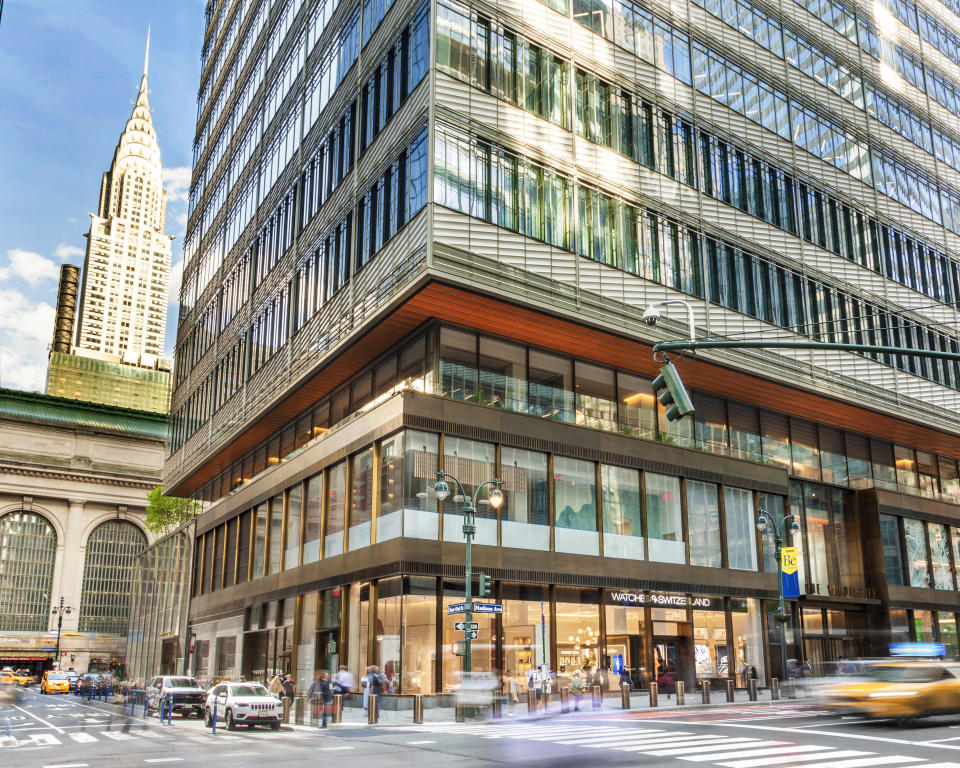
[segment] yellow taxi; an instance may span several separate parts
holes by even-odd
[[[960,712],[960,664],[929,661],[894,661],[871,664],[853,680],[824,686],[821,690],[823,704],[833,710],[861,714],[874,718],[888,718],[904,721],[923,716]]]
[[[69,693],[70,685],[68,676],[62,672],[49,670],[44,673],[40,686],[40,690],[41,694],[56,693]]]
[[[4,671],[0,671],[0,685],[16,685],[17,683],[14,673],[11,671],[6,670]]]
[[[30,675],[21,672],[19,673],[15,673],[14,678],[15,683],[21,687],[25,687],[31,685],[34,681],[34,677]]]

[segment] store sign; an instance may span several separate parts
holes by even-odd
[[[648,605],[660,607],[675,607],[682,608],[691,607],[697,609],[722,609],[722,599],[708,596],[696,595],[691,596],[687,595],[656,592],[640,592],[610,591],[610,597],[613,602],[623,605]]]

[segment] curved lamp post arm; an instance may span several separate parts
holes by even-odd
[[[478,503],[478,500],[481,489],[489,485],[493,485],[499,491],[502,484],[501,480],[497,479],[485,481],[485,482],[478,485],[474,493],[473,500],[473,506],[476,507]]]
[[[459,489],[460,495],[465,501],[470,498],[466,493],[461,483],[457,477],[449,473],[447,473],[442,470],[438,470],[436,473],[437,479],[445,481],[449,479],[454,481]],[[445,502],[445,499],[440,500]]]

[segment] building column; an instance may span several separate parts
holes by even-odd
[[[70,545],[63,548],[61,576],[55,579],[55,586],[60,586],[51,597],[51,607],[58,605],[61,594],[65,600],[65,605],[72,608],[71,612],[64,617],[62,631],[77,631],[79,624],[79,616],[86,543],[81,541],[86,500],[70,499],[65,536]],[[55,617],[51,616],[52,626],[56,626]]]

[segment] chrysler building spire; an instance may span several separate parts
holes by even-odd
[[[166,193],[163,189],[161,156],[149,105],[148,76],[150,32],[148,28],[143,71],[135,105],[116,146],[110,169],[103,174],[97,213],[91,214],[80,302],[77,348],[122,356],[135,363],[144,354],[158,356],[163,354],[171,250],[170,237],[165,234]]]

